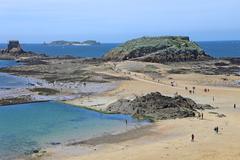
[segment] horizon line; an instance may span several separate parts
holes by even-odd
[[[197,42],[227,42],[236,41],[240,41],[240,39],[224,40],[191,40],[190,38],[190,41]],[[16,40],[15,38],[15,40],[20,42],[22,44],[38,44],[49,43],[55,41],[61,41],[59,40],[55,40],[47,42],[46,41],[38,42],[28,42],[24,41],[26,42],[21,42],[20,40]],[[136,38],[132,38],[132,39],[127,40],[123,42],[105,42],[97,41],[96,39],[96,41],[101,43],[102,44],[122,44],[130,40],[134,39]],[[8,44],[9,41],[13,41],[12,38],[11,40],[7,40],[7,42],[0,42],[0,44]],[[69,42],[73,40],[62,40],[65,41],[69,41]],[[80,41],[76,40],[75,40],[73,41],[82,42],[79,40]]]

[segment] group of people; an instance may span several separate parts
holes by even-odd
[[[190,91],[187,86],[186,88],[185,86],[185,90],[189,91],[190,94],[195,94],[196,87],[194,85]]]
[[[171,84],[172,87],[176,86],[176,85],[175,81],[172,81]]]
[[[210,92],[210,89],[206,88],[204,90],[205,93]]]
[[[192,89],[188,90],[190,89],[187,87],[185,87],[185,90],[189,91],[190,95],[191,94],[193,93],[194,95],[196,88],[197,87],[193,86]],[[205,93],[210,92],[210,89],[209,88],[205,88],[204,91]]]

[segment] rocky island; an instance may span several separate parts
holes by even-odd
[[[128,41],[122,45],[112,50],[108,53],[104,55],[104,59],[109,60],[117,61],[126,60],[134,60],[148,62],[162,63],[171,62],[195,61],[208,60],[213,58],[206,54],[204,50],[199,47],[195,42],[190,41],[190,37],[176,36],[165,36],[163,37],[144,37]]]
[[[94,40],[87,40],[82,42],[74,41],[69,41],[59,40],[57,41],[53,41],[47,44],[47,45],[60,46],[83,46],[94,45],[98,45],[101,43]]]
[[[24,51],[21,46],[19,42],[20,41],[15,40],[11,40],[10,42],[9,40],[8,47],[5,49],[1,49],[0,52],[0,59],[11,59],[16,60],[20,59],[37,58],[45,57],[45,55],[39,54],[29,51]]]

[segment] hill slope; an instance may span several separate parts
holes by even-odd
[[[132,40],[131,40],[116,48],[104,55],[104,59],[109,60],[117,61],[126,60],[137,60],[149,62],[155,62],[157,63],[172,62],[187,61],[206,60],[213,58],[209,56],[208,56],[203,49],[202,49],[195,43],[189,40],[189,37],[175,36],[167,36],[163,37],[144,37]]]

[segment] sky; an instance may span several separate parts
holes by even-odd
[[[47,42],[55,40],[68,40],[81,41],[89,39],[93,39],[102,42],[123,42],[130,39],[145,36],[179,35],[190,36],[191,40],[200,41],[227,40],[240,40],[240,1],[238,0],[0,0],[0,43],[5,43],[9,40],[19,40],[25,43],[30,43]]]

